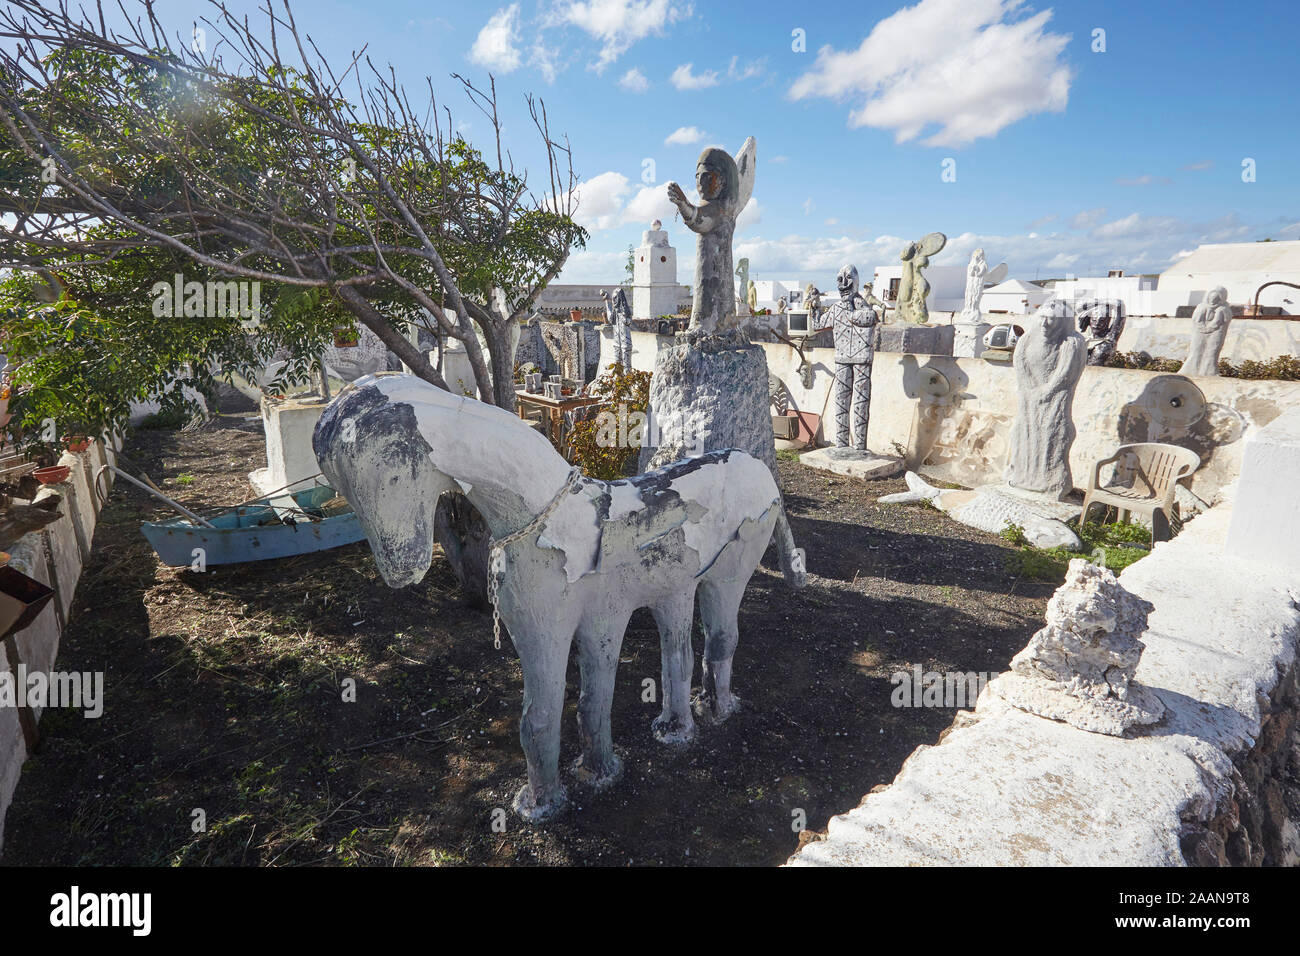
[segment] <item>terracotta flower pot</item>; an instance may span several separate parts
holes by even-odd
[[[581,321],[582,317],[582,313],[580,309],[575,308],[570,310],[570,314],[571,320],[575,322]]]
[[[66,466],[55,465],[37,469],[32,472],[33,476],[43,484],[50,485],[61,483],[67,480],[70,474],[70,468]]]
[[[358,335],[354,330],[342,329],[336,329],[334,332],[334,345],[338,348],[342,348],[357,347],[359,340]]]
[[[72,436],[63,438],[66,450],[72,453],[79,453],[84,451],[91,445],[91,440],[84,436]]]

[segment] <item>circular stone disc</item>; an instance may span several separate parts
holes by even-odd
[[[1163,426],[1175,428],[1187,428],[1199,421],[1206,413],[1206,403],[1204,395],[1197,385],[1187,378],[1171,375],[1154,378],[1147,386],[1147,403],[1153,418]]]
[[[943,249],[946,243],[946,236],[940,232],[933,232],[922,238],[919,243],[919,251],[924,255],[929,256],[933,256]]]
[[[950,384],[945,376],[940,372],[934,369],[923,369],[920,373],[919,387],[921,392],[936,397],[946,396],[950,390]]]

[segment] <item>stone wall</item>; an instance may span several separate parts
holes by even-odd
[[[98,440],[80,454],[65,453],[58,462],[72,469],[68,481],[38,493],[38,500],[53,492],[63,497],[57,509],[63,517],[38,532],[27,535],[9,549],[9,566],[54,589],[55,596],[32,624],[15,636],[19,657],[29,670],[47,671],[54,667],[62,634],[66,626],[80,572],[88,559],[101,507],[91,488],[96,470],[106,463],[115,463],[120,441],[108,448]],[[27,755],[16,708],[0,706],[0,852],[3,848],[4,820]],[[16,667],[0,645],[0,667]],[[112,472],[107,472],[103,481],[111,484]]]
[[[1087,368],[1076,392],[1074,418],[1078,434],[1070,456],[1075,485],[1084,486],[1093,463],[1112,454],[1120,443],[1163,440],[1195,449],[1204,462],[1190,484],[1194,492],[1208,503],[1240,472],[1244,437],[1275,419],[1285,408],[1300,404],[1300,383],[1179,376],[1129,370]],[[1002,479],[1010,427],[1016,411],[1015,375],[1009,363],[879,351],[874,360],[868,443],[873,451],[904,455],[909,466],[932,478],[972,486]],[[832,347],[804,349],[812,371],[811,388],[805,388],[798,372],[800,357],[788,344],[763,342],[770,372],[782,381],[790,395],[790,408],[826,417],[835,413],[828,398],[834,370]],[[672,344],[672,337],[633,332],[633,366],[652,372],[657,351]],[[950,384],[949,395],[936,398],[920,391],[921,370],[938,370]],[[612,346],[607,330],[600,329],[604,365],[612,360]]]
[[[1291,574],[1268,564],[1225,555],[1222,547],[1233,509],[1231,499],[1191,521],[1183,533],[1121,573],[1123,587],[1153,604],[1135,679],[1156,693],[1168,710],[1161,724],[1125,738],[1092,733],[1012,708],[986,689],[973,712],[963,712],[935,746],[922,746],[912,753],[893,782],[868,793],[856,809],[832,818],[824,836],[807,841],[789,862],[794,865],[1300,865],[1300,757],[1296,730],[1297,684],[1296,653],[1300,635],[1300,593]]]

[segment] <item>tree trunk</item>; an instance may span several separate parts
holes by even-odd
[[[441,546],[464,594],[471,605],[480,608],[488,607],[487,572],[491,536],[485,520],[464,495],[449,491],[441,496],[437,504],[434,521],[434,536]]]

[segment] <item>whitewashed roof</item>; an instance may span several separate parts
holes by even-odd
[[[1162,278],[1219,273],[1248,272],[1290,273],[1300,277],[1300,240],[1288,241],[1203,244],[1189,255],[1176,261],[1162,273]]]
[[[1042,286],[1017,279],[1010,279],[984,290],[984,294],[999,293],[1019,294],[1028,293],[1044,293],[1049,291]]]

